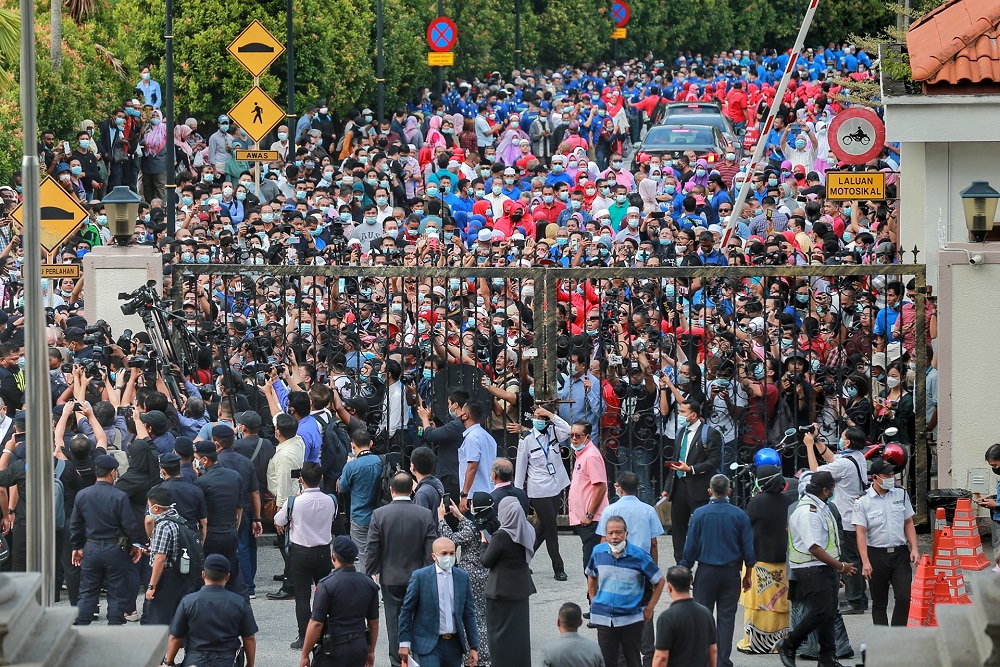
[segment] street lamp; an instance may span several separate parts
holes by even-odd
[[[1000,192],[994,189],[985,181],[974,181],[971,185],[960,193],[963,203],[967,228],[975,242],[985,242],[986,235],[992,229],[1000,197]]]
[[[124,247],[128,245],[133,234],[140,204],[142,200],[138,195],[126,186],[117,186],[102,201],[109,218],[109,226],[116,241],[117,245]]]

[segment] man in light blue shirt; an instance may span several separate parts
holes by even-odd
[[[480,400],[470,400],[461,408],[464,412],[460,415],[464,427],[463,442],[458,452],[459,463],[460,509],[463,513],[467,511],[468,497],[477,492],[489,492],[493,490],[493,485],[490,479],[492,464],[497,454],[497,442],[481,425],[487,416],[487,407]]]
[[[587,355],[585,351],[573,350],[569,356],[569,373],[559,394],[560,401],[572,401],[572,403],[561,403],[559,407],[559,415],[567,422],[571,424],[578,420],[585,420],[591,424],[594,444],[598,444],[598,422],[600,406],[600,381],[587,370]]]
[[[662,524],[653,507],[637,498],[639,480],[637,474],[630,472],[621,472],[616,479],[616,490],[620,498],[603,511],[596,531],[597,535],[606,536],[605,529],[608,518],[615,516],[622,517],[628,526],[629,542],[651,555],[654,563],[658,562],[657,536],[664,534]]]
[[[136,84],[135,89],[143,94],[144,103],[156,109],[160,109],[162,102],[162,95],[159,83],[151,79],[150,66],[143,66],[140,72],[140,81]]]

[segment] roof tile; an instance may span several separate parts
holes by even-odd
[[[995,0],[951,0],[926,15],[912,25],[907,36],[907,44],[914,80],[930,84],[987,81],[1000,82],[1000,49],[997,42],[1000,23],[1000,3]]]

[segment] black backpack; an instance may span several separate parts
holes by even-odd
[[[347,461],[348,454],[351,450],[350,438],[344,429],[332,418],[326,421],[319,415],[315,415],[316,421],[321,425],[322,443],[320,462],[323,472],[322,492],[327,493],[335,493],[336,485]]]
[[[403,453],[396,451],[380,454],[378,456],[382,466],[379,482],[377,488],[378,500],[377,505],[380,507],[389,504],[392,499],[390,488],[392,478],[399,472],[403,472]]]
[[[187,522],[181,517],[166,516],[162,520],[169,521],[178,527],[178,552],[182,554],[186,549],[190,563],[190,567],[187,573],[180,573],[180,562],[173,563],[173,567],[185,580],[195,580],[200,578],[204,562],[204,549],[200,533],[189,526]]]

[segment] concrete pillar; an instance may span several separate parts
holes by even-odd
[[[122,314],[120,307],[123,302],[118,299],[119,292],[130,292],[154,279],[159,287],[162,283],[162,257],[149,246],[99,246],[83,257],[84,293],[84,315],[90,324],[100,319],[106,320],[117,336],[126,328],[135,332],[144,330],[143,322],[138,315],[126,316]]]
[[[938,486],[968,488],[974,485],[969,473],[977,468],[980,475],[986,466],[984,456],[987,446],[1000,441],[1000,411],[997,398],[1000,394],[1000,373],[996,372],[997,356],[995,346],[1000,323],[1000,243],[951,243],[937,254],[939,277],[937,288],[939,309],[938,338],[934,347],[938,356],[939,388]],[[995,488],[995,477],[990,473],[985,479],[985,489],[972,489],[991,494]],[[975,266],[970,263],[970,258],[977,256],[979,260]]]

